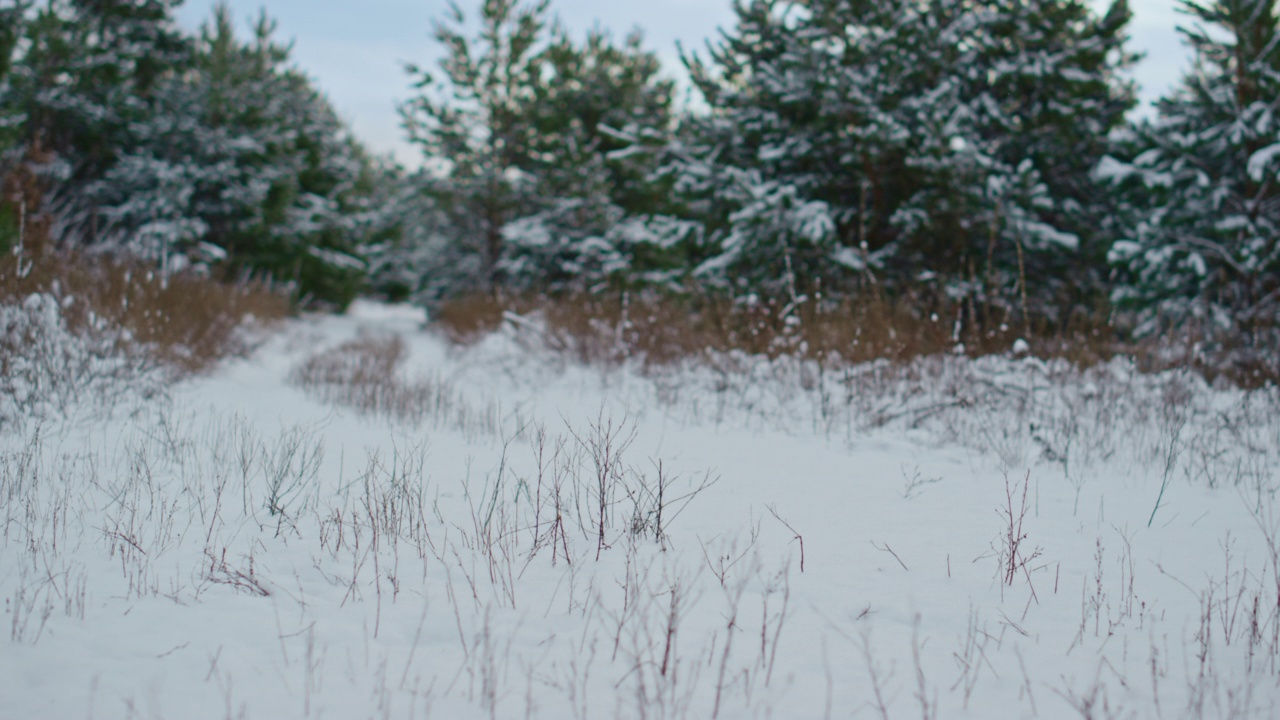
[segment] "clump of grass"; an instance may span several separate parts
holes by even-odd
[[[398,336],[361,333],[357,338],[308,357],[291,372],[290,379],[296,384],[330,395],[339,390],[349,394],[342,397],[330,397],[332,400],[376,411],[379,404],[379,397],[396,389],[401,384],[395,374],[405,355],[404,341]]]
[[[465,297],[446,303],[432,310],[432,318],[435,326],[443,332],[451,342],[462,345],[473,344],[499,328],[506,312],[525,305],[515,298],[480,294]]]
[[[358,412],[399,422],[430,422],[436,427],[447,427],[472,435],[496,435],[501,424],[500,412],[495,405],[475,408],[458,395],[451,384],[432,377],[404,378],[399,371],[407,355],[403,339],[399,335],[361,332],[356,338],[310,355],[292,369],[288,381],[302,388],[319,401],[353,408]]]
[[[1173,319],[1160,318],[1151,324],[1142,340],[1135,343],[1142,351],[1133,355],[1143,371],[1156,371],[1181,367],[1193,368],[1211,383],[1220,379],[1245,389],[1253,390],[1280,384],[1280,324],[1270,320],[1251,319],[1240,328],[1225,328],[1210,319],[1198,318],[1178,322]]]

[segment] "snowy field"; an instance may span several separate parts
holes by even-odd
[[[808,363],[723,355],[689,368],[578,367],[543,349],[536,318],[516,318],[478,346],[459,350],[422,331],[415,311],[359,303],[348,316],[295,320],[250,358],[146,400],[117,399],[109,417],[86,400],[62,403],[62,419],[10,421],[0,436],[0,582],[6,633],[0,660],[0,718],[87,718],[1280,718],[1280,474],[1280,392],[1212,389],[1188,373],[1142,376],[1122,361],[1084,372],[1031,359],[948,357],[835,370]]]

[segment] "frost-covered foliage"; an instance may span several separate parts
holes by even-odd
[[[474,40],[464,35],[462,11],[454,6],[451,25],[440,23],[435,26],[435,38],[449,53],[441,65],[448,88],[436,92],[434,75],[414,67],[408,68],[425,92],[400,108],[412,139],[421,144],[431,166],[424,189],[439,205],[457,231],[450,252],[478,257],[478,275],[459,273],[449,284],[464,287],[491,287],[496,284],[503,250],[502,229],[507,222],[533,209],[531,184],[523,170],[529,166],[534,133],[532,118],[520,111],[528,91],[538,80],[535,46],[544,32],[547,2],[528,8],[510,0],[486,0],[480,11],[481,32]]]
[[[481,5],[478,34],[470,38],[460,9],[436,28],[436,38],[446,49],[440,86],[430,72],[409,68],[424,92],[401,107],[412,138],[424,148],[429,164],[419,185],[445,219],[431,239],[440,243],[430,253],[413,244],[407,249],[433,259],[424,299],[501,287],[580,287],[668,267],[654,232],[637,232],[629,217],[648,215],[660,205],[662,192],[646,181],[670,126],[671,82],[659,79],[657,57],[642,49],[640,34],[633,34],[617,45],[608,33],[596,28],[580,44],[561,26],[548,24],[546,1],[526,4],[511,0],[487,0]]]
[[[665,169],[688,209],[704,225],[690,249],[704,278],[732,287],[780,291],[791,271],[803,289],[847,287],[857,282],[902,284],[940,277],[956,292],[1008,293],[1028,275],[1047,276],[1033,288],[1046,312],[1081,288],[1095,291],[1098,278],[1082,273],[1067,279],[1058,271],[1102,256],[1097,220],[1104,209],[1102,195],[1088,180],[1088,171],[1106,148],[1105,134],[1120,123],[1133,95],[1119,75],[1132,59],[1121,47],[1129,9],[1119,0],[1103,18],[1074,0],[981,3],[901,0],[889,2],[757,0],[737,5],[738,25],[704,58],[688,58],[689,69],[712,112],[693,120],[692,132]]]
[[[1110,258],[1125,274],[1113,297],[1119,303],[1137,310],[1142,333],[1153,334],[1173,323],[1196,322],[1208,337],[1230,338],[1252,348],[1274,347],[1280,316],[1280,123],[1276,116],[1280,99],[1280,37],[1275,0],[1214,0],[1210,2],[1182,2],[1182,6],[1198,23],[1182,30],[1195,51],[1195,63],[1174,94],[1158,103],[1159,118],[1138,125],[1129,139],[1129,152],[1100,165],[1099,174],[1113,185],[1126,191],[1136,207],[1124,238],[1113,245]]]
[[[73,164],[73,172],[67,182],[75,190],[100,177],[118,158],[121,139],[128,135],[130,125],[149,116],[153,91],[166,76],[186,66],[191,48],[172,17],[179,0],[113,0],[87,3],[82,0],[45,0],[27,5],[23,37],[17,42],[9,86],[0,104],[23,114],[20,136],[25,143],[37,143]]]
[[[668,136],[672,87],[669,81],[657,79],[660,68],[656,57],[642,48],[642,36],[635,31],[617,45],[606,32],[593,28],[582,43],[576,43],[562,26],[551,29],[547,47],[539,57],[543,81],[533,88],[534,98],[529,111],[535,115],[534,164],[528,169],[537,194],[538,211],[504,228],[504,238],[510,246],[505,271],[517,283],[581,288],[612,279],[653,280],[671,266],[664,258],[660,233],[636,233],[636,218],[662,210],[665,200],[662,189],[649,181],[656,155]]]
[[[156,89],[152,114],[132,127],[136,142],[89,192],[104,217],[115,223],[123,242],[135,253],[160,260],[176,255],[188,262],[230,257],[237,265],[299,283],[299,292],[344,306],[355,295],[365,266],[357,251],[371,220],[363,203],[361,183],[368,183],[368,163],[327,102],[300,72],[288,66],[288,49],[272,40],[274,25],[263,15],[256,23],[253,40],[245,44],[236,39],[229,10],[221,5],[198,39],[192,69],[166,78]]]
[[[237,39],[229,9],[221,4],[197,37],[188,37],[175,26],[172,0],[118,0],[104,3],[46,0],[29,18],[0,108],[14,113],[24,146],[53,153],[69,169],[57,188],[58,210],[68,227],[64,240],[113,247],[154,262],[166,271],[224,261],[233,272],[244,269],[294,284],[299,297],[342,308],[354,297],[365,277],[358,246],[385,229],[387,223],[367,200],[378,179],[362,149],[350,136],[326,100],[303,73],[290,65],[288,48],[273,40],[274,22],[261,15],[248,42]]]
[[[387,183],[381,183],[375,200],[395,222],[394,231],[364,249],[369,263],[369,290],[376,296],[397,302],[407,301],[428,302],[448,295],[452,288],[477,282],[482,275],[479,255],[465,251],[449,239],[457,236],[450,223],[450,216],[441,209],[432,192],[441,180],[428,171],[419,171]]]
[[[0,8],[0,98],[7,96],[10,92],[10,73],[15,48],[23,33],[27,7],[25,2],[11,2]],[[15,143],[18,126],[23,118],[20,110],[0,102],[0,153],[4,153]]]
[[[0,429],[61,417],[74,407],[84,406],[107,412],[122,396],[132,392],[145,396],[161,391],[162,380],[154,364],[143,353],[134,351],[127,332],[90,313],[83,327],[74,329],[69,326],[63,307],[76,302],[70,295],[61,299],[53,293],[34,293],[19,303],[0,304]]]
[[[0,8],[0,182],[4,181],[17,154],[16,149],[24,115],[22,109],[2,100],[12,95],[12,80],[11,73],[14,50],[23,33],[26,7],[24,3],[14,3]],[[25,218],[7,200],[12,193],[13,187],[0,187],[0,253],[7,252],[18,243]],[[2,185],[14,185],[12,179]]]

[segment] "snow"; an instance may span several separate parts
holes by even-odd
[[[1130,176],[1136,171],[1133,166],[1122,162],[1110,156],[1104,156],[1093,171],[1093,176],[1096,181],[1103,182],[1117,182],[1122,181]]]
[[[1139,243],[1129,240],[1121,240],[1114,243],[1108,254],[1108,262],[1114,264],[1123,263],[1136,256],[1142,252],[1142,247]]]
[[[1026,233],[1033,247],[1044,247],[1050,245],[1056,245],[1069,250],[1076,250],[1079,246],[1079,237],[1074,234],[1061,231],[1046,223],[1030,220],[1023,220],[1019,228]]]
[[[421,330],[421,311],[358,302],[348,315],[299,318],[258,352],[104,422],[92,420],[7,429],[0,437],[0,593],[7,599],[0,688],[5,717],[204,717],[887,718],[1275,717],[1278,703],[1276,459],[1280,451],[1280,396],[1211,387],[1187,371],[1144,376],[1123,359],[1086,371],[1032,357],[934,357],[900,367],[885,361],[849,368],[728,353],[676,368],[581,368],[548,351],[536,316],[523,317],[472,348],[458,349]],[[386,400],[426,398],[415,421],[386,404],[368,414],[310,393],[288,380],[304,359],[345,342],[403,344],[403,361]],[[605,539],[598,536],[600,482],[607,490]],[[655,533],[659,486],[666,515]]]
[[[616,150],[605,153],[605,158],[610,161],[618,161],[627,159],[636,156],[642,156],[653,151],[639,144],[629,146]]]
[[[1280,143],[1275,143],[1267,146],[1253,153],[1248,160],[1247,171],[1250,178],[1256,182],[1262,182],[1267,174],[1268,167],[1280,156]]]
[[[315,246],[308,246],[307,253],[333,267],[348,270],[363,270],[368,266],[366,262],[354,256],[327,248]]]
[[[838,246],[831,254],[832,261],[856,271],[862,271],[866,270],[867,263],[864,255],[856,249],[846,246]]]

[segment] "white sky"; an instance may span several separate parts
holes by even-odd
[[[430,37],[432,20],[442,16],[448,7],[443,0],[363,0],[358,7],[348,0],[227,0],[242,27],[264,7],[279,23],[278,38],[294,41],[294,61],[313,76],[357,134],[374,152],[391,153],[403,164],[418,165],[420,153],[405,141],[394,106],[412,94],[403,66],[407,61],[427,66],[439,55]],[[672,75],[679,71],[677,41],[689,48],[698,48],[720,28],[733,25],[732,0],[657,0],[601,2],[597,0],[553,0],[552,10],[572,29],[581,32],[597,22],[621,36],[637,25],[645,30],[647,47],[655,49]],[[1174,9],[1174,0],[1130,0],[1136,16],[1131,28],[1132,48],[1148,55],[1136,72],[1146,102],[1158,97],[1182,73],[1188,56],[1174,28],[1182,19]],[[178,11],[179,20],[193,30],[210,15],[215,0],[188,0]],[[458,0],[464,11],[473,14],[479,0]],[[1091,0],[1096,7],[1104,10],[1107,0]]]

